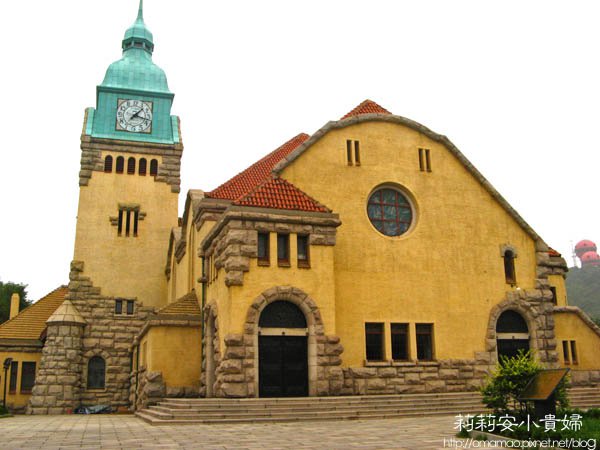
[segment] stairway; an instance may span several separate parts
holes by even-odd
[[[570,407],[575,408],[587,409],[590,408],[600,408],[600,387],[574,387],[569,390]]]
[[[394,395],[290,398],[202,399],[182,399],[168,398],[149,408],[136,412],[137,416],[154,425],[165,424],[255,423],[268,422],[313,421],[355,419],[379,419],[436,415],[477,414],[485,411],[479,392],[461,392],[453,393]]]

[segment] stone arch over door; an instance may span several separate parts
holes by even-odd
[[[529,348],[540,360],[545,361],[544,346],[539,344],[538,335],[545,327],[545,315],[541,315],[535,306],[526,301],[512,300],[506,300],[493,308],[490,314],[488,325],[488,330],[486,350],[492,354],[495,359],[494,362],[498,363],[498,340],[497,325],[501,315],[508,311],[512,311],[520,315],[526,324],[528,331]]]
[[[203,354],[201,384],[203,388],[203,393],[205,397],[214,397],[216,392],[215,384],[217,380],[217,370],[220,360],[220,348],[218,328],[218,319],[217,306],[214,301],[205,306],[204,315],[204,322],[203,327],[204,331],[203,342]]]
[[[308,336],[307,340],[308,354],[308,396],[339,394],[343,383],[343,375],[339,366],[341,362],[340,354],[344,351],[337,336],[326,336],[321,314],[315,301],[303,291],[297,288],[282,286],[272,288],[264,292],[254,300],[248,310],[244,332],[244,342],[251,345],[251,349],[247,354],[252,357],[247,359],[247,378],[253,388],[248,391],[254,396],[258,396],[258,334],[260,314],[268,304],[278,300],[292,303],[300,309],[306,318]]]

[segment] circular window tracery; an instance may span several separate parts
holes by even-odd
[[[378,231],[387,236],[400,236],[408,231],[413,221],[413,209],[406,195],[396,189],[389,187],[383,187],[374,191],[369,198],[367,208],[368,217],[372,224]]]

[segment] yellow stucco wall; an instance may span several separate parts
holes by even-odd
[[[345,349],[342,355],[344,366],[362,365],[365,358],[364,322],[386,322],[386,354],[390,358],[389,323],[411,323],[410,341],[414,342],[414,323],[434,323],[436,359],[455,358],[472,358],[475,351],[483,351],[490,309],[505,298],[505,291],[514,288],[505,283],[501,245],[508,244],[517,249],[516,270],[518,288],[533,288],[535,283],[535,248],[533,240],[446,148],[422,134],[401,125],[381,122],[368,122],[329,132],[283,171],[282,176],[339,214],[342,224],[338,229],[337,244],[334,249],[335,285],[329,292],[335,292],[336,331]],[[379,234],[370,223],[366,211],[366,203],[373,190],[384,183],[394,184],[407,193],[415,205],[417,222],[408,233],[400,237],[391,238]],[[346,159],[346,139],[360,140],[361,166],[348,166]],[[433,171],[429,173],[419,171],[418,148],[430,148]],[[313,297],[319,306],[332,303],[319,292]],[[249,285],[237,289],[245,292]],[[326,325],[326,334],[333,333]]]
[[[224,337],[229,333],[242,334],[248,310],[256,298],[265,291],[276,286],[292,286],[300,289],[312,298],[318,302],[325,328],[331,334],[335,334],[336,327],[335,302],[335,287],[333,271],[333,247],[312,245],[310,249],[310,268],[297,268],[297,246],[295,233],[290,233],[290,267],[279,267],[277,263],[276,232],[271,232],[270,237],[270,248],[271,262],[270,266],[258,266],[256,258],[251,259],[250,271],[244,274],[244,286],[234,286],[227,288],[224,283],[225,275],[222,268],[219,272],[218,278],[208,287],[207,296],[209,300],[217,300],[218,311],[219,333],[222,346]]]
[[[569,367],[573,370],[600,370],[600,336],[595,333],[578,315],[572,312],[556,312],[554,315],[557,350],[561,364],[565,367]],[[578,364],[565,364],[565,360],[563,354],[562,341],[575,341],[576,345]]]
[[[36,362],[36,375],[39,368],[42,353],[18,352],[0,352],[0,362],[2,362],[7,358],[13,358],[13,362],[18,362],[17,384],[15,393],[9,393],[10,378],[11,374],[10,369],[7,373],[7,387],[6,404],[9,409],[16,408],[21,408],[26,406],[31,394],[21,392],[22,362]],[[3,399],[4,391],[4,371],[0,365],[0,399]]]
[[[565,280],[562,275],[549,275],[548,278],[550,285],[554,287],[556,292],[556,302],[557,306],[568,306],[568,301]]]
[[[156,326],[149,329],[147,334],[140,344],[147,342],[146,368],[150,371],[162,371],[163,380],[168,387],[199,387],[201,364],[201,327],[180,327]],[[142,360],[139,365],[143,366]]]
[[[177,225],[177,193],[172,193],[169,184],[155,181],[153,176],[146,176],[98,172],[94,171],[88,185],[80,188],[74,259],[85,262],[84,275],[90,277],[95,286],[101,287],[103,296],[135,297],[145,306],[161,306],[166,303],[166,282],[164,274],[169,234],[172,227]],[[147,214],[139,223],[138,237],[117,236],[117,227],[110,224],[109,218],[118,216],[119,203],[126,204],[139,204],[141,211]],[[116,158],[120,154],[113,152],[102,152],[102,158],[109,154]],[[126,160],[132,154],[123,154]],[[138,161],[141,156],[134,155]],[[159,156],[154,157],[162,163]],[[118,282],[114,281],[118,273]]]

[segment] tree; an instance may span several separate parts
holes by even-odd
[[[26,292],[27,285],[17,283],[0,281],[0,323],[2,323],[9,319],[10,315],[10,309],[11,297],[13,293],[18,293],[20,298],[19,311],[33,303],[27,299],[27,290]]]

